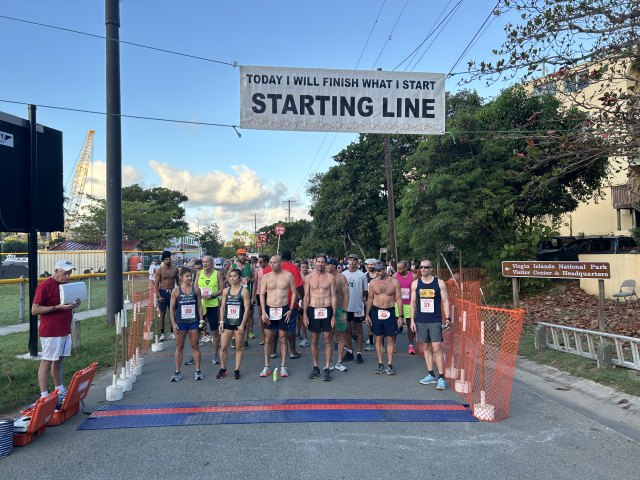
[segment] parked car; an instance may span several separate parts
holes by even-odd
[[[537,252],[536,254],[539,261],[542,254],[549,254],[559,252],[563,247],[576,240],[576,238],[572,236],[556,236],[548,240],[542,241],[538,246]]]
[[[598,237],[589,237],[576,240],[561,248],[559,251],[542,253],[538,252],[537,259],[540,261],[579,261],[579,254],[619,254],[638,253],[638,247],[634,238],[627,236],[602,236]]]

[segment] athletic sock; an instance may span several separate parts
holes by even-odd
[[[429,370],[429,375],[434,376],[435,376],[434,371],[435,370]]]
[[[353,351],[352,350],[348,350],[348,353],[353,354]]]
[[[410,344],[409,347],[413,347],[413,344]]]
[[[373,335],[369,335],[369,340],[370,344],[373,344]]]
[[[164,329],[161,329],[161,334],[164,334]]]
[[[58,390],[62,395],[62,393],[66,393],[66,390],[63,384],[62,384],[58,386],[55,386],[55,390]]]
[[[44,397],[48,396],[48,392],[46,390],[45,392],[41,392],[41,398]]]
[[[443,379],[444,381],[444,374],[439,374],[439,379]]]

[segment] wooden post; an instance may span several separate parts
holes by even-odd
[[[598,280],[599,298],[599,327],[601,331],[605,331],[605,297],[604,280],[600,279]]]
[[[519,306],[519,278],[517,277],[512,277],[513,300],[513,308],[518,310]]]
[[[71,348],[74,350],[79,350],[81,347],[81,328],[79,320],[73,319],[71,325]]]

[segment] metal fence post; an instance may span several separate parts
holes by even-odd
[[[21,276],[22,282],[20,285],[20,300],[19,319],[19,323],[23,323],[24,321],[25,307],[25,285],[24,276]]]
[[[88,310],[91,310],[91,277],[89,277],[88,280]]]

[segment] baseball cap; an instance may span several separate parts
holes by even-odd
[[[379,263],[376,263],[373,268],[375,269],[373,270],[385,270],[386,268],[385,266]]]
[[[59,260],[55,265],[54,269],[59,270],[70,271],[74,268],[72,262],[68,260]]]
[[[246,254],[246,250],[244,249],[238,249],[236,253],[239,254]]]
[[[351,254],[347,257],[349,258],[353,258],[358,259],[360,258],[355,254]]]
[[[366,264],[373,263],[373,264],[377,264],[380,262],[377,259],[371,258],[365,261]]]
[[[217,257],[214,261],[214,267],[217,269],[222,268],[223,264],[223,263],[222,259],[218,258]]]

